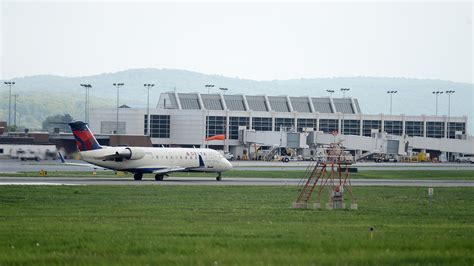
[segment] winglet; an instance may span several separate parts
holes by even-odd
[[[59,151],[58,153],[59,157],[62,163],[66,163],[66,162],[63,156]]]
[[[199,159],[199,166],[200,168],[204,168],[205,166],[204,162],[201,155],[198,155]]]

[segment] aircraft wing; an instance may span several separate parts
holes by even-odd
[[[189,168],[181,167],[177,167],[173,168],[167,168],[153,171],[153,174],[164,174],[174,172],[184,171],[188,169]]]

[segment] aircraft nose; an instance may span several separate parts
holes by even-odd
[[[223,162],[226,170],[230,170],[234,167],[233,166],[227,159],[223,158]]]

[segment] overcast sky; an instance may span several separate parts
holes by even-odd
[[[1,79],[41,74],[72,76],[90,75],[136,68],[178,68],[206,73],[260,80],[346,76],[378,76],[440,79],[463,82],[473,82],[473,27],[472,22],[473,6],[472,2],[448,3],[431,2],[409,3],[348,3],[344,2],[328,3],[232,3],[94,2],[78,3],[56,2],[21,2],[3,1],[1,5]]]

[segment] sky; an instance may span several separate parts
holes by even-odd
[[[0,46],[1,56],[0,79],[46,74],[66,76],[84,76],[136,68],[174,68],[241,78],[260,80],[358,76],[397,77],[437,79],[473,83],[473,27],[472,22],[473,2],[340,2],[262,2],[258,3],[182,2],[71,2],[33,2],[0,0],[1,17]]]

